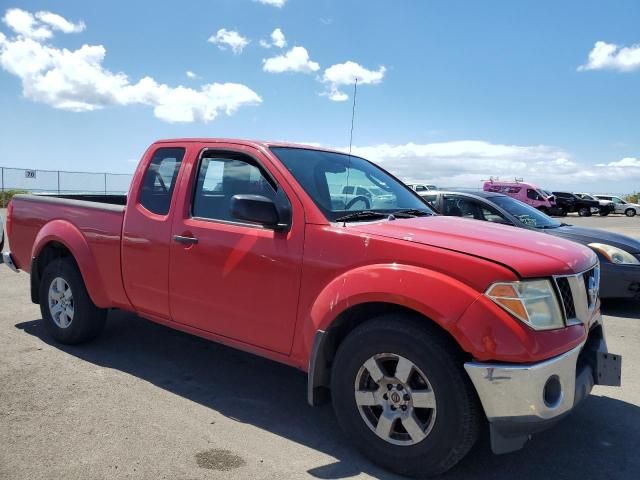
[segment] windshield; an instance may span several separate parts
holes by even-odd
[[[538,228],[556,228],[562,225],[561,223],[530,206],[526,204],[507,196],[496,196],[488,199],[514,216],[524,224],[531,227]]]
[[[386,213],[394,213],[400,210],[414,210],[430,214],[434,212],[411,189],[370,162],[361,158],[338,153],[289,147],[273,147],[271,149],[330,221],[335,221],[346,214],[362,211]],[[357,187],[354,192],[351,186]]]
[[[587,200],[592,200],[597,201],[597,199],[590,195],[586,194],[576,194],[579,198]]]

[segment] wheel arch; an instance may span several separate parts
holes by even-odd
[[[99,307],[105,307],[109,306],[109,300],[101,280],[97,274],[98,270],[94,256],[84,236],[79,229],[69,222],[62,220],[55,220],[42,227],[35,239],[31,257],[30,283],[31,289],[31,300],[35,303],[40,303],[39,292],[40,282],[45,268],[52,261],[59,258],[71,258],[78,268],[90,298]]]
[[[318,330],[314,336],[309,365],[307,396],[308,403],[312,406],[320,405],[328,402],[330,397],[331,373],[333,361],[340,345],[354,329],[367,322],[384,315],[395,314],[401,317],[403,322],[411,322],[417,326],[443,338],[462,355],[471,356],[464,352],[452,334],[436,322],[417,310],[399,304],[384,302],[368,302],[352,306],[339,314],[326,330]]]

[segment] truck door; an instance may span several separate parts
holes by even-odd
[[[301,272],[304,235],[304,219],[302,206],[293,192],[275,170],[265,168],[270,161],[256,150],[247,147],[242,151],[224,150],[223,145],[206,151],[187,179],[183,177],[182,214],[174,217],[170,263],[170,301],[173,320],[195,328],[281,353],[289,353],[292,345],[297,309]],[[289,231],[278,231],[234,218],[230,211],[231,198],[238,194],[253,194],[286,201],[292,206],[293,217]]]
[[[185,152],[184,147],[174,146],[162,146],[147,153],[151,158],[139,184],[137,198],[129,198],[125,215],[122,238],[122,271],[125,290],[134,308],[140,313],[169,320],[168,270],[169,266],[169,249],[171,237],[171,206],[175,200],[173,195]]]

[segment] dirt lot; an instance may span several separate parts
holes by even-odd
[[[329,406],[316,409],[306,406],[306,376],[301,372],[118,312],[111,313],[104,335],[93,343],[72,348],[51,343],[41,327],[39,308],[28,300],[28,276],[0,268],[0,479],[27,479],[162,478],[173,479],[236,478],[391,478],[355,452],[342,437]],[[515,471],[520,480],[545,478],[638,479],[640,434],[640,311],[636,302],[615,302],[603,306],[610,350],[624,355],[623,388],[596,387],[593,395],[572,415],[555,428],[536,436],[523,451],[499,457],[491,455],[485,442],[445,479],[513,479]],[[640,238],[640,218],[611,217],[567,218],[568,223],[611,229]]]

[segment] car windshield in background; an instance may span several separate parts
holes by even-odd
[[[590,200],[597,201],[599,200],[592,196],[591,195],[578,193],[579,194],[574,194],[578,197],[584,200]]]
[[[411,216],[428,215],[433,214],[432,210],[406,186],[370,162],[361,158],[344,154],[316,150],[286,147],[272,147],[271,149],[330,221],[336,221],[348,215],[351,220],[375,219],[375,213],[387,214],[406,211]],[[366,212],[366,215],[357,215],[358,212]]]
[[[509,213],[514,216],[524,224],[531,227],[540,228],[556,228],[562,225],[561,223],[530,206],[526,204],[507,196],[497,196],[495,197],[490,197],[489,200],[505,210]]]

